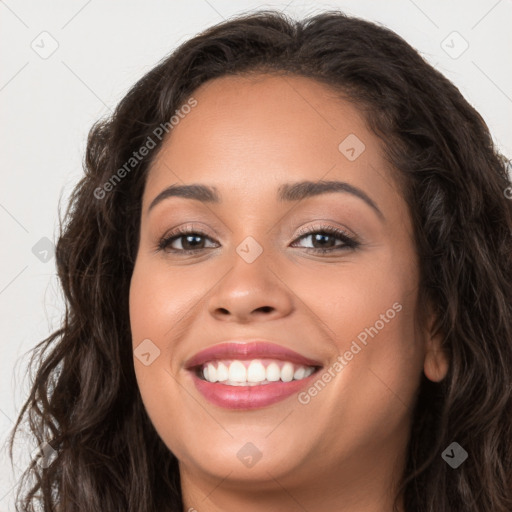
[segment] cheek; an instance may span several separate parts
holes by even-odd
[[[186,268],[170,269],[159,261],[151,261],[146,258],[138,258],[133,273],[130,289],[130,319],[134,346],[145,338],[154,339],[161,349],[166,348],[163,344],[165,339],[174,339],[181,326],[187,323],[187,316],[194,313],[194,305],[198,304],[205,293],[204,282],[191,276]]]
[[[190,300],[186,299],[195,293],[179,278],[180,272],[163,272],[159,265],[138,256],[131,281],[129,302],[132,342],[134,353],[134,367],[138,386],[146,412],[160,437],[167,444],[169,440],[185,436],[180,422],[169,422],[169,418],[180,417],[180,410],[183,399],[181,387],[176,386],[176,369],[172,364],[173,359],[171,355],[174,344],[170,345],[169,340],[176,339],[176,326],[180,327],[180,318],[186,317],[186,311],[190,309]],[[179,445],[167,445],[181,459],[187,457]],[[148,352],[150,357],[144,357]]]
[[[381,254],[372,254],[348,256],[345,260],[332,264],[314,265],[310,263],[278,268],[275,272],[289,288],[298,299],[297,304],[301,314],[317,320],[317,324],[336,345],[341,350],[361,333],[361,338],[367,337],[371,339],[368,329],[375,333],[374,325],[380,335],[394,329],[399,330],[387,344],[396,344],[395,349],[401,351],[411,346],[410,342],[414,340],[414,312],[416,307],[417,277],[413,255],[408,260],[389,251]]]
[[[161,393],[153,393],[158,387],[164,389],[169,387],[169,380],[176,371],[171,364],[172,360],[171,355],[173,346],[170,345],[169,340],[176,339],[180,325],[187,322],[180,322],[180,318],[184,317],[189,303],[183,293],[183,285],[170,277],[179,273],[166,273],[159,270],[158,265],[147,259],[138,257],[135,266],[131,281],[129,303],[131,332],[134,357],[135,372],[144,401],[148,405],[152,401],[154,396],[162,396]]]
[[[415,319],[418,277],[413,253],[408,259],[389,252],[378,258],[358,261],[357,268],[349,263],[337,266],[327,266],[314,272],[305,270],[300,273],[300,279],[295,280],[294,290],[308,306],[304,311],[313,311],[318,319],[317,324],[331,341],[337,357],[341,356],[343,369],[337,368],[334,387],[338,388],[337,396],[344,397],[347,392],[356,393],[360,400],[352,403],[356,408],[358,403],[365,404],[369,411],[382,408],[382,415],[386,415],[386,407],[403,407],[402,402],[408,406],[413,400],[421,375],[424,351],[422,341],[416,329]],[[357,414],[364,415],[363,407]],[[293,279],[290,273],[288,279]]]
[[[357,304],[353,304],[352,315],[357,332],[352,329],[350,339],[344,342],[347,354],[352,359],[346,381],[348,386],[360,399],[360,403],[353,402],[355,416],[367,417],[368,423],[376,426],[380,422],[392,430],[412,414],[412,407],[419,384],[423,361],[423,347],[420,339],[416,338],[415,323],[416,301],[416,292],[413,279],[399,279],[400,273],[384,275],[374,281],[373,286],[368,289],[373,291],[365,297],[360,295],[361,301]],[[358,351],[357,345],[361,350],[352,357],[349,353]],[[375,423],[375,417],[380,420]]]

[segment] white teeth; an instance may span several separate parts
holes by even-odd
[[[216,373],[217,373],[215,366],[211,363],[209,363],[207,367],[207,371],[208,375],[207,380],[209,380],[211,382],[215,382],[218,380],[217,377]]]
[[[272,382],[280,380],[281,374],[279,367],[276,363],[270,363],[267,368],[266,372],[266,376],[268,381]]]
[[[301,380],[308,377],[315,371],[314,367],[299,366],[289,362],[280,363],[273,361],[266,361],[266,367],[261,360],[256,359],[251,361],[243,361],[237,360],[225,363],[221,361],[211,362],[204,365],[202,370],[202,374],[205,380],[212,383],[221,382],[226,385],[237,386],[249,386],[263,384],[267,384],[278,381],[287,382],[294,380]]]
[[[289,382],[293,380],[294,374],[294,368],[292,363],[286,362],[283,366],[281,370],[281,380],[284,382]]]
[[[258,360],[253,360],[250,364],[247,370],[247,382],[263,382],[266,378],[266,372],[265,368],[262,363]]]
[[[247,371],[245,367],[242,362],[238,361],[233,361],[229,367],[229,380],[235,382],[247,382]]]
[[[300,380],[305,377],[306,369],[303,367],[301,367],[297,369],[294,374],[293,377],[295,380]]]
[[[218,381],[221,382],[228,380],[229,376],[228,368],[227,367],[224,363],[220,362],[219,361],[217,368],[217,372],[216,376]]]

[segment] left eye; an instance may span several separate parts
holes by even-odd
[[[313,249],[321,251],[326,251],[353,247],[357,246],[357,242],[352,238],[342,232],[326,230],[320,230],[307,233],[299,237],[297,240],[303,240],[311,238],[312,242],[312,247],[305,247],[308,249]],[[337,246],[335,241],[341,242]]]

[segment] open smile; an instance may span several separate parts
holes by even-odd
[[[250,409],[264,407],[285,399],[298,392],[309,383],[312,377],[322,366],[320,362],[309,359],[287,348],[266,342],[257,341],[248,343],[225,343],[213,346],[199,353],[189,360],[186,365],[199,392],[209,401],[218,406],[230,409]]]

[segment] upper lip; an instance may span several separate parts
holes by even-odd
[[[288,361],[299,365],[310,366],[322,366],[321,362],[306,357],[286,347],[270,342],[262,340],[244,341],[237,341],[233,340],[220,343],[209,347],[195,354],[185,362],[185,369],[191,369],[207,362],[222,359],[235,359],[242,360],[266,358]]]

